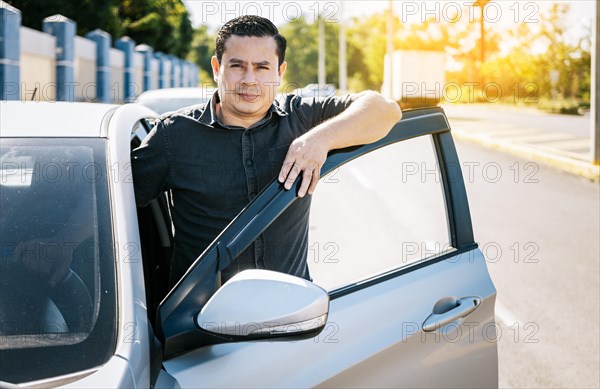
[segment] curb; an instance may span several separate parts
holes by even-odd
[[[537,161],[566,172],[580,176],[594,182],[600,182],[600,166],[578,159],[558,154],[553,150],[537,147],[522,143],[516,143],[509,141],[499,139],[495,139],[486,134],[474,133],[457,128],[453,128],[451,131],[454,136],[459,139],[479,144],[488,148],[497,150],[521,157]]]

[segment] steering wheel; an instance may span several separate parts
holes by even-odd
[[[44,282],[32,276],[21,268],[5,264],[0,269],[0,335],[9,335],[55,333],[66,333],[89,332],[94,313],[92,300],[87,288],[79,276],[71,270],[65,278],[53,288],[46,286]]]
[[[64,279],[51,289],[49,296],[58,308],[69,328],[69,332],[87,332],[91,331],[90,325],[92,324],[93,314],[93,302],[88,290],[84,283],[81,279],[73,270],[69,269],[69,273]]]

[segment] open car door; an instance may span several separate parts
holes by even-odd
[[[408,263],[401,257],[407,254],[395,251],[397,264],[370,276],[329,291],[329,310],[326,324],[306,338],[299,340],[273,336],[271,341],[244,341],[244,336],[212,337],[198,325],[198,315],[217,288],[217,273],[226,267],[295,201],[300,180],[287,192],[275,179],[240,213],[199,258],[158,308],[158,321],[165,352],[164,368],[184,387],[498,387],[496,332],[494,317],[495,289],[488,272],[485,259],[474,240],[467,197],[458,158],[445,114],[441,108],[407,111],[386,137],[375,143],[331,152],[321,172],[321,178],[350,161],[383,150],[397,143],[421,137],[430,138],[432,151],[437,161],[440,180],[439,191],[445,207],[445,219],[440,224],[447,226],[448,246],[441,250],[424,256],[417,261]],[[366,240],[360,244],[374,257],[378,251]],[[256,304],[240,293],[239,305]],[[388,171],[400,170],[397,166],[381,166]],[[387,230],[395,229],[392,219]]]

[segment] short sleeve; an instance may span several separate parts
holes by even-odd
[[[158,197],[160,193],[169,189],[171,170],[169,144],[168,146],[167,136],[163,122],[160,119],[139,147],[132,151],[131,157],[133,180],[135,192],[136,204],[140,207],[146,206],[149,202]]]
[[[301,121],[310,128],[312,128],[338,115],[347,109],[359,96],[358,94],[349,94],[342,96],[332,96],[324,98],[302,98],[298,96],[295,102],[294,110],[298,115]]]

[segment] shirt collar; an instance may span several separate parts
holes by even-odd
[[[218,124],[219,126],[227,128],[229,127],[219,122],[216,112],[216,105],[219,100],[218,91],[216,91],[207,103],[206,107],[200,116],[198,120],[201,124],[213,127]],[[271,118],[273,113],[274,113],[282,117],[288,116],[288,112],[283,108],[282,108],[277,100],[272,103],[271,107],[266,116],[254,125],[252,127],[259,125],[267,121]]]

